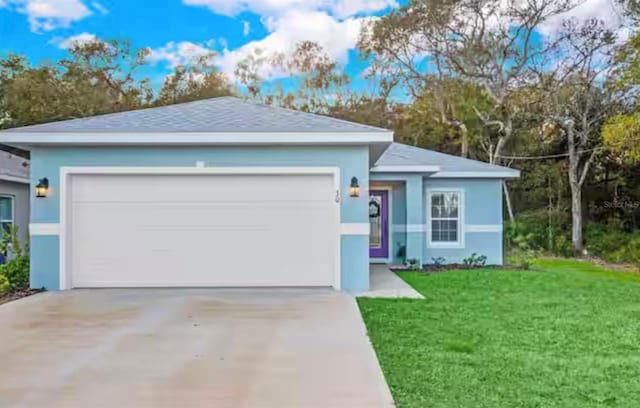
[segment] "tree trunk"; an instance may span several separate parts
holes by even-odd
[[[469,145],[468,136],[468,130],[465,124],[462,123],[459,128],[460,128],[461,134],[461,157],[468,158],[468,149]]]
[[[565,128],[567,134],[569,163],[568,170],[569,182],[571,194],[571,206],[572,228],[572,240],[574,255],[579,257],[583,255],[582,216],[582,184],[580,180],[579,164],[580,156],[576,149],[575,131],[572,121],[567,121]]]
[[[508,213],[511,222],[514,220],[514,215],[511,203],[509,191],[505,181],[503,179],[502,184],[503,190]]]
[[[572,226],[572,242],[575,256],[582,256],[584,248],[583,245],[583,234],[582,223],[583,219],[582,208],[582,195],[581,186],[571,183],[571,204]]]

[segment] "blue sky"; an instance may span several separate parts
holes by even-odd
[[[338,60],[348,66],[351,74],[356,76],[361,66],[355,59],[354,47],[362,22],[373,16],[380,15],[399,5],[396,0],[156,0],[152,1],[118,0],[0,0],[0,56],[12,52],[25,54],[32,62],[57,59],[65,54],[65,48],[74,41],[82,41],[94,38],[114,38],[131,40],[134,47],[149,47],[152,52],[150,58],[153,68],[149,74],[155,83],[159,83],[172,67],[209,50],[214,50],[219,54],[215,61],[222,71],[231,73],[237,61],[256,48],[272,51],[286,52],[299,40],[311,40],[319,42]]]
[[[0,57],[10,52],[25,54],[34,63],[49,59],[56,60],[66,54],[65,48],[75,41],[95,39],[130,39],[134,48],[150,47],[151,53],[149,59],[150,67],[143,72],[157,88],[174,66],[188,62],[191,58],[212,51],[218,52],[214,62],[224,72],[231,75],[237,62],[258,48],[270,52],[288,52],[299,40],[317,41],[337,60],[346,66],[346,72],[357,79],[363,66],[354,49],[363,22],[387,12],[409,0],[0,0]],[[583,2],[568,14],[579,19],[594,17],[603,18],[606,23],[616,23],[617,16],[612,7],[614,0],[575,0]],[[556,18],[541,27],[546,34],[559,28],[562,18]],[[355,86],[364,87],[364,80],[356,79]]]

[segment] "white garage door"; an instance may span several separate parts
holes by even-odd
[[[69,229],[70,233],[71,287],[212,286],[230,287],[241,286],[332,286],[336,282],[338,217],[333,175],[72,175],[70,181]]]

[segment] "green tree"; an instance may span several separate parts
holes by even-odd
[[[212,63],[214,55],[213,53],[208,55],[204,55],[196,58],[188,64],[175,67],[172,73],[166,77],[155,101],[153,105],[165,105],[192,101],[202,99],[233,95],[234,89],[227,77],[216,68]]]

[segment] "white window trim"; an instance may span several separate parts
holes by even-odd
[[[458,188],[435,188],[433,189],[427,189],[425,208],[427,221],[425,231],[426,235],[427,247],[432,248],[465,248],[465,224],[464,220],[465,208],[465,194],[464,189]],[[459,196],[458,215],[458,240],[449,242],[433,242],[431,232],[432,221],[431,210],[432,195],[440,193],[457,193]]]

